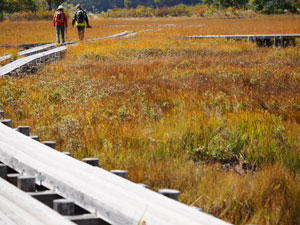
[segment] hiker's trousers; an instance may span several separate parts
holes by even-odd
[[[83,40],[84,38],[85,26],[77,26],[77,27],[78,32],[79,40]]]
[[[60,36],[61,34],[62,43],[66,42],[65,41],[64,30],[64,25],[57,25],[55,26],[56,30],[56,42],[59,43],[60,43]]]

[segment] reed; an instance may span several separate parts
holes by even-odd
[[[284,48],[260,48],[252,43],[217,40],[182,40],[173,36],[196,33],[195,27],[185,27],[189,24],[200,25],[197,35],[217,32],[217,26],[223,35],[248,29],[249,33],[260,33],[270,26],[269,33],[290,32],[299,33],[298,16],[286,17],[278,16],[239,20],[151,19],[105,20],[93,21],[95,25],[88,35],[109,34],[123,30],[144,29],[148,24],[161,30],[140,33],[137,37],[126,39],[104,40],[92,43],[81,43],[77,46],[69,47],[64,60],[46,65],[36,74],[15,78],[0,79],[0,106],[13,121],[13,126],[24,124],[31,126],[33,135],[39,135],[40,140],[56,140],[58,150],[69,152],[78,159],[86,157],[99,157],[101,166],[106,169],[128,169],[130,180],[147,184],[151,189],[172,188],[181,190],[180,201],[200,207],[204,211],[235,224],[299,224],[300,177],[299,173],[300,165],[300,110],[299,46]],[[170,20],[179,26],[172,28],[158,24],[170,24]],[[122,22],[127,24],[125,28],[114,26]],[[264,24],[265,28],[259,28],[258,24]]]

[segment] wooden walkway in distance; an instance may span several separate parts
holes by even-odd
[[[55,47],[56,45],[56,43],[51,43],[49,44],[41,45],[36,47],[21,51],[18,54],[21,56],[27,56],[41,52]]]
[[[109,36],[99,37],[86,39],[84,42],[89,42],[99,40],[104,40],[108,39],[119,38],[124,37],[130,34],[134,33],[134,31],[122,31],[122,32],[114,34],[108,35]]]
[[[0,44],[0,47],[7,48],[20,48],[27,49],[36,47],[47,44],[52,44],[50,43],[30,43],[26,44]]]
[[[260,35],[200,35],[186,36],[182,38],[189,39],[202,39],[219,38],[229,40],[246,40],[254,42],[265,41],[269,41],[273,40],[274,41],[274,45],[279,46],[277,45],[284,46],[290,44],[291,42],[294,43],[297,38],[300,38],[300,34],[264,34]]]
[[[0,62],[7,60],[11,58],[11,54],[7,54],[3,56],[0,56]]]
[[[155,192],[114,174],[99,167],[89,165],[53,149],[5,125],[0,123],[0,161],[7,165],[24,176],[34,177],[36,184],[42,185],[51,191],[73,202],[89,212],[92,215],[99,217],[105,224],[122,225],[135,225],[139,224],[154,225],[227,225],[230,224],[205,213]],[[20,223],[16,225],[24,225]]]
[[[43,52],[22,58],[0,67],[0,77],[11,74],[20,68],[22,70],[21,72],[24,70],[30,69],[30,64],[38,63],[43,61],[49,59],[51,60],[56,58],[57,57],[61,57],[62,53],[68,48],[65,46],[61,46],[56,48]]]
[[[32,67],[32,65],[40,62],[42,58],[49,57],[51,59],[55,59],[55,55],[60,56],[59,52],[60,53],[66,51],[66,45],[76,45],[76,42],[70,41],[72,42],[67,42],[62,46],[55,49],[56,43],[49,43],[51,44],[45,43],[43,46],[41,43],[37,44],[26,44],[25,47],[32,46],[37,46],[32,48],[25,50],[19,52],[18,55],[22,56],[26,56],[28,57],[21,58],[10,63],[0,67],[0,77],[7,75],[12,75],[18,71],[23,72],[34,70],[35,66]],[[90,42],[98,40],[103,40],[117,38],[127,37],[134,34],[138,32],[130,31],[123,31],[121,32],[102,37],[86,39],[84,42]],[[3,61],[11,59],[11,55],[5,55],[0,57],[0,62]],[[24,45],[0,45],[6,47],[17,46],[21,47]]]
[[[54,47],[55,47],[56,44],[54,43],[50,43],[52,44],[48,44],[42,45],[25,50],[18,52],[18,55],[21,56],[27,56],[48,50]],[[3,61],[7,60],[11,58],[11,54],[6,54],[8,55],[0,56],[0,62]]]
[[[0,47],[7,48],[11,48],[16,47],[14,48],[19,48],[28,49],[26,50],[24,50],[24,52],[28,50],[30,52],[31,51],[36,51],[33,49],[45,48],[45,46],[49,46],[56,45],[56,43],[29,43],[27,44],[11,44],[13,45],[7,44],[0,44]],[[83,41],[85,42],[89,42],[99,40],[103,40],[107,39],[118,38],[123,37],[132,33],[136,33],[136,31],[124,31],[117,33],[101,37],[92,38],[88,38]],[[65,42],[64,45],[72,45],[77,43],[74,41],[67,41],[69,42]],[[1,57],[6,57],[9,55],[5,55],[0,57],[0,63],[1,61]]]

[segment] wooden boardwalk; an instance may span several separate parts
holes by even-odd
[[[229,40],[246,40],[256,42],[273,40],[275,46],[276,45],[284,46],[293,43],[294,43],[297,38],[300,38],[300,34],[264,34],[260,35],[202,35],[186,36],[182,38],[189,39],[204,39],[219,38]]]
[[[15,47],[26,48],[28,49],[18,52],[19,57],[20,56],[27,56],[39,53],[50,49],[55,47],[58,44],[54,43],[39,43],[37,44],[30,44],[10,45],[0,45],[0,47]],[[83,42],[90,42],[98,40],[103,40],[116,38],[125,37],[136,34],[138,32],[128,31],[125,31],[118,33],[102,37],[92,38],[87,39]],[[8,55],[0,56],[0,62],[3,61],[8,60],[11,58],[11,54],[6,54]],[[77,43],[72,41],[70,42],[66,42],[65,45],[72,45]]]
[[[129,181],[127,172],[116,170],[109,172],[98,167],[99,159],[89,158],[85,159],[81,162],[52,148],[56,144],[52,142],[45,142],[41,143],[37,141],[38,137],[30,135],[29,128],[25,126],[14,129],[10,128],[11,120],[0,120],[0,224],[9,225],[48,225],[52,224],[67,225],[75,224],[82,225],[200,225],[227,225],[228,223],[202,212],[199,210],[174,200],[179,198],[176,190],[161,189],[159,193],[150,190],[141,185]],[[30,70],[44,61],[51,61],[62,56],[67,47],[63,46],[53,48],[55,44],[48,44],[20,52],[19,55],[30,55],[0,67],[0,77],[17,74],[20,72]],[[91,41],[122,37],[129,37],[138,33],[131,30],[103,37],[86,40]],[[4,112],[0,110],[0,119],[4,117]]]
[[[54,43],[50,43],[52,44],[47,44],[36,47],[35,47],[25,50],[18,52],[18,55],[21,56],[27,56],[39,53],[40,52],[42,52],[50,49],[55,47],[56,44]],[[3,61],[10,59],[12,57],[11,54],[8,54],[0,57],[0,62]]]
[[[68,219],[61,216],[56,212],[23,192],[19,189],[5,180],[0,178],[0,224],[3,225],[59,225],[76,225],[68,220]]]
[[[7,54],[3,56],[0,56],[0,62],[7,60],[9,60],[11,58],[11,54]]]
[[[105,170],[82,162],[55,150],[13,129],[0,123],[0,161],[12,168],[16,171],[24,176],[34,177],[36,184],[47,188],[51,192],[71,201],[89,213],[86,215],[80,215],[81,219],[95,217],[100,218],[102,222],[96,224],[133,225],[141,224],[152,225],[208,225],[212,224],[217,225],[226,225],[227,223],[212,216],[150,190],[130,181]],[[26,215],[22,215],[15,214],[16,217],[26,217]],[[73,218],[72,222],[76,220],[75,216],[67,216]],[[15,223],[18,225],[25,225],[22,223]],[[25,200],[24,208],[28,202]]]
[[[44,48],[42,47],[49,45],[56,45],[56,43],[30,43],[26,44],[11,44],[13,45],[5,44],[0,44],[0,47],[7,48],[21,48],[29,50],[32,49],[37,49],[40,47]],[[124,31],[117,33],[101,37],[92,38],[88,38],[83,41],[87,42],[99,40],[102,40],[114,38],[119,38],[127,35],[131,33],[135,33],[135,31]],[[64,42],[65,45],[69,45],[76,44],[76,42],[74,41]],[[0,60],[1,62],[1,58],[0,56]]]
[[[94,38],[86,39],[85,42],[89,42],[99,40],[103,40],[117,38],[124,37],[132,33],[135,33],[132,31],[122,31],[122,32],[110,35],[107,36]]]
[[[51,61],[61,57],[63,52],[67,49],[66,45],[76,45],[76,42],[66,42],[64,46],[56,47],[55,49],[56,43],[45,44],[43,45],[39,44],[35,47],[25,50],[19,52],[18,55],[21,56],[26,56],[28,57],[21,58],[10,63],[0,67],[0,77],[8,75],[17,75],[20,73],[30,71],[35,71],[37,67],[35,66],[46,60]],[[137,32],[129,31],[124,31],[122,32],[102,37],[86,39],[84,42],[91,42],[99,40],[103,40],[117,38],[127,37],[137,34]],[[11,55],[5,55],[0,57],[0,62],[3,61],[11,59]],[[35,44],[26,44],[26,46],[35,46]],[[18,45],[21,46],[23,45]]]
[[[18,73],[17,69],[18,70],[20,67],[21,71],[19,72],[24,72],[28,70],[31,70],[33,64],[37,64],[47,60],[54,60],[55,58],[59,58],[63,55],[61,54],[68,48],[65,46],[60,46],[60,47],[49,50],[45,52],[40,53],[25,57],[26,58],[21,58],[17,60],[5,65],[1,67],[0,68],[0,77],[7,75],[11,75],[14,73]]]
[[[27,56],[39,53],[44,51],[49,50],[55,47],[56,45],[56,43],[49,43],[51,44],[47,44],[39,46],[25,50],[19,52],[18,54],[21,56]]]
[[[29,43],[27,44],[0,44],[0,47],[7,48],[20,48],[27,49],[32,48],[43,45],[48,44],[52,44],[50,43]]]

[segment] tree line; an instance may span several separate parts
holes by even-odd
[[[229,7],[241,9],[251,9],[258,12],[269,13],[281,13],[287,10],[293,13],[299,12],[300,4],[300,0],[0,0],[0,15],[4,13],[13,13],[22,11],[29,12],[35,12],[43,10],[51,10],[56,8],[60,4],[71,4],[75,5],[79,3],[88,11],[94,13],[99,13],[110,9],[131,8],[137,8],[138,6],[149,7],[154,9],[170,7],[181,4],[188,5],[204,4],[216,8],[225,8]]]
[[[169,7],[181,4],[187,5],[206,4],[216,8],[224,8],[231,7],[241,9],[252,9],[256,11],[269,10],[275,12],[280,12],[285,10],[289,10],[292,12],[296,12],[300,7],[300,0],[79,0],[81,4],[85,7],[88,11],[95,12],[107,11],[108,9],[121,8],[135,8],[141,6],[156,8]],[[68,0],[69,3],[77,4],[78,0]]]

